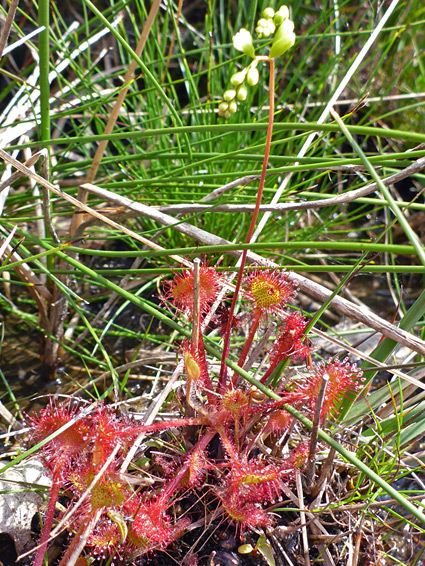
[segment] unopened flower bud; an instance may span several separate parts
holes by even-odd
[[[231,115],[230,111],[228,109],[224,114],[224,118],[229,119]]]
[[[287,6],[283,4],[275,14],[273,20],[274,18],[274,22],[278,27],[284,21],[289,18],[289,10]]]
[[[231,77],[230,81],[233,87],[234,85],[235,87],[240,85],[244,82],[246,74],[244,71],[236,73]]]
[[[251,67],[248,72],[247,75],[247,82],[250,86],[254,86],[258,84],[259,80],[259,72],[257,68],[255,67]]]
[[[269,57],[271,59],[275,58],[280,56],[293,46],[295,42],[294,24],[292,20],[287,19],[279,26],[277,30],[270,50]]]
[[[228,89],[230,90],[226,90],[223,95],[223,99],[228,102],[229,102],[235,98],[236,96],[236,90],[232,89]]]
[[[258,22],[256,27],[255,29],[257,37],[261,39],[266,38],[273,34],[275,31],[276,27],[272,19],[261,18]]]
[[[235,101],[231,101],[233,102],[230,102],[228,110],[231,114],[234,114],[237,110],[237,103]]]
[[[219,116],[223,116],[226,112],[228,109],[228,103],[226,102],[221,102],[218,107],[218,114]]]
[[[237,32],[233,38],[233,45],[235,49],[254,59],[255,57],[255,50],[253,44],[253,40],[250,32],[243,28]]]
[[[245,85],[241,85],[238,90],[237,93],[237,99],[240,101],[245,101],[247,97],[248,91],[248,90]]]
[[[266,29],[265,30],[265,36],[267,37],[275,33],[276,27],[273,21],[274,20],[268,20],[268,24]]]
[[[264,9],[262,14],[264,19],[271,19],[274,17],[275,13],[274,9],[270,7],[268,7]]]

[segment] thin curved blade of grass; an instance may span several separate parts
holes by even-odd
[[[419,438],[423,438],[425,431],[425,400],[409,410],[405,410],[401,416],[393,416],[380,421],[380,436],[394,435],[397,429],[398,419],[399,417],[401,429],[396,440],[388,439],[385,446],[389,446],[393,450],[412,442]],[[362,431],[362,436],[367,438],[376,436],[376,428],[369,428]]]
[[[84,144],[90,142],[96,142],[107,139],[111,141],[122,139],[140,139],[156,137],[172,136],[176,134],[211,133],[228,133],[234,134],[239,132],[246,133],[263,132],[267,131],[267,124],[261,123],[231,123],[233,124],[194,125],[167,127],[160,129],[146,129],[138,131],[91,135],[67,137],[60,137],[45,141],[44,145],[55,145]],[[425,142],[425,134],[394,129],[387,129],[365,126],[350,125],[346,127],[350,133],[358,135],[373,136],[380,138],[410,141],[420,144]],[[275,134],[292,130],[304,132],[304,135],[314,132],[336,133],[340,132],[339,126],[334,123],[319,124],[315,122],[286,122],[274,124],[274,130]],[[40,143],[34,142],[29,142],[24,144],[10,146],[9,150],[38,147]]]

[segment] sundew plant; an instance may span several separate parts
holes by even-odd
[[[332,359],[315,363],[311,362],[311,347],[305,336],[307,321],[300,313],[289,306],[296,298],[296,288],[286,273],[276,270],[245,269],[241,292],[249,320],[250,331],[243,344],[236,367],[223,379],[211,369],[203,338],[206,327],[215,323],[218,329],[225,313],[213,314],[218,298],[228,285],[224,275],[198,261],[193,268],[175,276],[173,280],[166,282],[164,298],[193,323],[193,339],[181,341],[179,356],[186,377],[185,396],[181,401],[182,417],[147,425],[139,425],[132,419],[121,416],[103,404],[98,404],[88,415],[86,408],[71,401],[59,402],[53,398],[47,407],[28,419],[34,442],[41,442],[59,433],[41,449],[41,455],[53,478],[48,509],[35,566],[41,566],[59,489],[69,497],[66,515],[72,516],[73,541],[60,562],[65,566],[83,539],[89,556],[110,557],[132,560],[142,554],[165,549],[199,519],[199,510],[196,505],[177,519],[173,510],[177,504],[184,509],[193,497],[207,501],[210,513],[234,525],[240,539],[248,531],[273,525],[278,519],[272,508],[285,497],[285,488],[295,485],[297,474],[306,474],[308,469],[314,469],[317,453],[323,449],[315,444],[313,452],[309,432],[304,430],[303,440],[291,441],[292,437],[300,438],[303,429],[288,407],[313,420],[316,414],[322,427],[328,419],[335,423],[345,395],[357,393],[362,387],[362,372],[347,360]],[[154,456],[162,474],[156,479],[150,473],[131,471],[132,483],[124,480],[122,465],[139,435],[162,436],[165,430],[181,429],[181,436]],[[262,335],[272,327],[275,335],[256,388],[242,378],[237,371],[260,361],[259,354],[254,361],[249,357]],[[261,389],[261,384],[268,384],[278,400],[270,399]],[[307,362],[294,372],[291,362]],[[238,326],[234,318],[225,323],[233,328]],[[317,478],[307,487],[312,491]]]

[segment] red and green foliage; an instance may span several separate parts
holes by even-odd
[[[323,377],[327,376],[328,383],[320,413],[322,425],[328,417],[337,420],[340,403],[347,393],[355,394],[361,384],[361,372],[347,361],[332,360],[312,364],[310,360],[311,347],[304,334],[308,321],[297,312],[288,310],[287,302],[295,300],[296,290],[286,274],[276,271],[255,269],[245,279],[242,296],[252,307],[248,312],[252,322],[238,361],[241,366],[254,347],[262,328],[277,320],[280,324],[273,344],[269,350],[269,365],[265,364],[261,381],[265,382],[280,361],[308,359],[308,370],[294,371],[293,367],[275,388],[282,401],[272,401],[235,375],[226,381],[223,394],[217,375],[209,369],[201,331],[197,341],[182,341],[180,352],[189,386],[194,388],[193,394],[186,397],[191,416],[145,426],[118,415],[102,403],[90,411],[82,405],[52,399],[46,408],[29,420],[34,442],[43,441],[56,432],[62,431],[41,447],[41,454],[53,477],[50,502],[38,552],[34,564],[41,565],[53,519],[53,514],[59,489],[69,496],[71,510],[82,497],[84,501],[75,514],[76,537],[97,513],[98,519],[85,544],[92,555],[104,557],[114,556],[131,558],[156,550],[163,550],[182,535],[192,521],[190,512],[180,519],[173,519],[173,505],[208,485],[212,496],[209,500],[224,513],[240,532],[273,524],[275,518],[267,507],[283,498],[283,488],[294,481],[296,469],[303,473],[308,461],[308,443],[303,442],[292,448],[282,444],[278,452],[258,452],[256,441],[271,435],[281,439],[296,427],[294,419],[285,409],[284,403],[290,404],[311,418],[315,412]],[[170,427],[182,427],[191,433],[181,435],[181,444],[190,438],[186,455],[177,460],[173,451],[168,455],[172,462],[167,473],[146,488],[144,478],[132,471],[132,482],[126,481],[122,464],[136,436],[141,433],[158,435]],[[166,299],[172,302],[177,310],[192,319],[193,313],[194,271],[188,270],[167,284]],[[200,267],[201,303],[200,328],[215,303],[223,280],[213,267]],[[168,460],[166,450],[161,459]],[[220,443],[211,443],[218,436]]]

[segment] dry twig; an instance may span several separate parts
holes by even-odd
[[[84,188],[89,191],[108,200],[118,203],[161,224],[173,227],[174,229],[208,245],[223,245],[232,243],[227,240],[186,223],[176,223],[174,218],[150,207],[123,197],[94,185],[85,184]],[[419,338],[393,325],[369,310],[354,304],[342,297],[336,296],[331,300],[330,305],[341,313],[353,319],[363,323],[399,343],[404,345],[421,354],[425,354],[425,342]],[[289,278],[297,282],[301,290],[322,302],[326,302],[332,293],[323,286],[312,281],[303,275],[291,272]],[[275,263],[265,259],[261,256],[252,252],[248,252],[247,257],[248,262],[268,267],[278,267]],[[237,250],[229,250],[228,254],[238,257],[242,254]],[[80,206],[86,208],[85,204]]]

